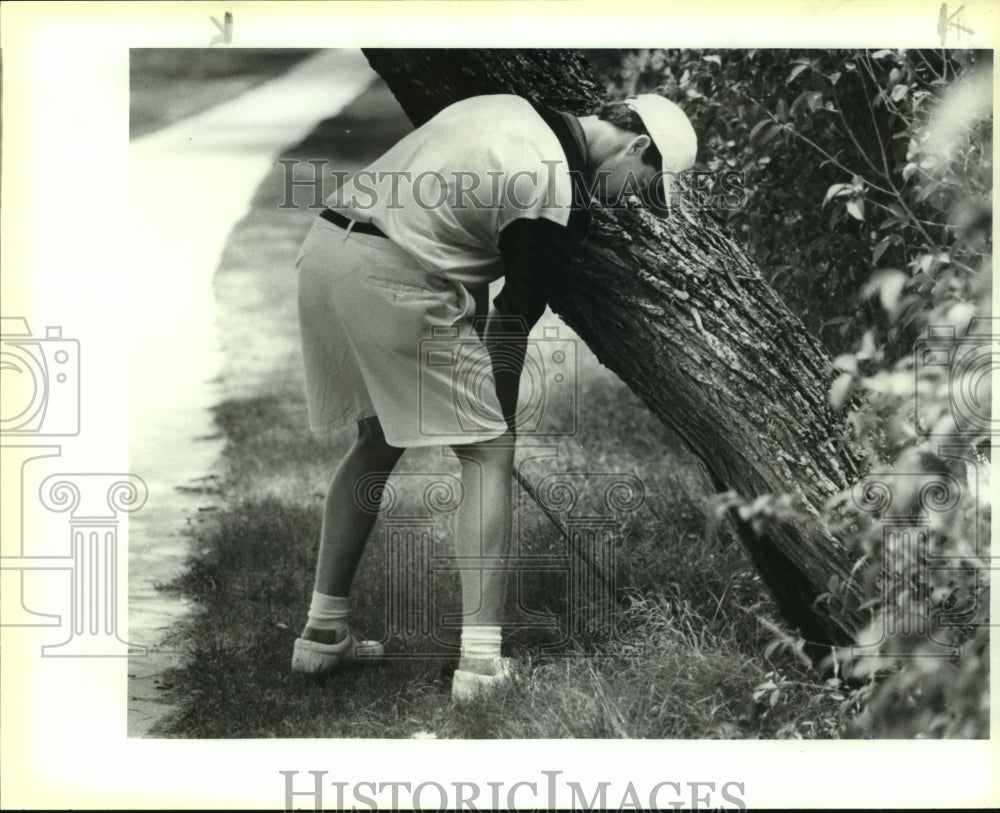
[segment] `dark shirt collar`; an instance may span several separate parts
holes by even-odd
[[[573,195],[573,206],[570,216],[568,226],[575,240],[582,241],[585,237],[591,221],[590,206],[590,196],[586,189],[589,178],[589,164],[586,138],[583,129],[575,115],[565,112],[557,111],[535,102],[530,103],[555,134],[565,154],[570,173]]]
[[[557,111],[564,120],[569,128],[576,145],[579,154],[576,159],[580,164],[580,168],[585,178],[590,179],[590,159],[588,145],[584,130],[577,116],[563,111]]]

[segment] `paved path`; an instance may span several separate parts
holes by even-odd
[[[150,489],[148,504],[129,519],[129,641],[149,648],[147,656],[130,659],[128,736],[144,736],[171,707],[163,698],[161,676],[178,655],[161,642],[165,632],[186,609],[184,603],[156,591],[155,584],[169,580],[181,571],[189,543],[183,528],[211,505],[210,471],[220,449],[219,442],[204,439],[213,429],[208,411],[220,396],[213,383],[222,361],[215,332],[212,279],[230,231],[248,210],[253,193],[285,148],[303,139],[320,121],[337,113],[369,86],[376,76],[359,51],[327,51],[308,58],[287,73],[239,97],[130,143],[130,266],[135,275],[160,281],[154,289],[143,285],[144,298],[155,289],[155,301],[133,302],[130,332],[129,401],[130,470],[144,478]]]

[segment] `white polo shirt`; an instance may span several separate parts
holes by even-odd
[[[350,179],[327,199],[327,205],[363,222],[371,222],[416,259],[427,271],[476,289],[512,271],[511,262],[505,264],[500,235],[515,221],[531,221],[542,228],[519,228],[509,233],[540,234],[551,260],[553,243],[570,245],[568,225],[580,192],[571,176],[568,152],[573,154],[576,173],[582,174],[586,160],[580,127],[573,117],[536,107],[525,99],[512,95],[489,95],[468,98],[448,106]],[[518,265],[524,265],[525,245],[520,246]],[[521,278],[519,299],[524,299],[525,280]],[[540,314],[537,303],[526,309]]]

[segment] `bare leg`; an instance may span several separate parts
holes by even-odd
[[[377,515],[377,507],[371,505],[369,500],[358,500],[356,494],[359,481],[367,476],[365,492],[370,495],[379,492],[405,449],[388,445],[377,419],[361,420],[358,425],[358,438],[334,474],[325,503],[314,590],[325,595],[345,596],[349,594],[352,581]],[[307,626],[301,637],[323,643],[336,643],[336,637],[329,631],[315,630]]]
[[[510,554],[512,511],[511,492],[511,472],[514,455],[514,437],[508,433],[491,441],[452,447],[461,462],[465,498],[458,512],[455,547],[457,557],[480,557],[483,566],[498,565],[497,570],[462,570],[460,575],[465,625],[502,625],[507,579],[506,570],[502,569]],[[463,659],[460,668],[468,668]]]

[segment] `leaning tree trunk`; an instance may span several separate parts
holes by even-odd
[[[751,524],[733,516],[743,544],[786,621],[814,644],[847,644],[862,622],[855,591],[842,605],[816,601],[833,576],[847,585],[855,556],[817,520],[823,501],[858,478],[860,457],[840,440],[843,422],[830,410],[826,395],[833,373],[828,355],[763,278],[743,249],[711,218],[685,207],[677,207],[663,220],[643,210],[596,210],[591,232],[572,269],[557,279],[543,280],[551,307],[702,461],[719,489],[733,489],[746,499],[773,493],[801,493],[807,511],[768,522],[758,535]],[[583,54],[571,51],[473,50],[365,50],[366,56],[417,126],[455,100],[483,93],[515,93],[579,115],[593,112],[603,97]]]

